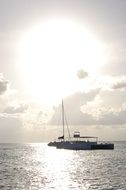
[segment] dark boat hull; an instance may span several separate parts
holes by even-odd
[[[110,150],[114,149],[114,144],[109,143],[103,144],[102,143],[100,144],[83,143],[76,143],[78,142],[73,143],[69,142],[61,142],[63,143],[58,143],[56,146],[56,148],[61,149],[76,150]]]
[[[108,149],[114,149],[114,144],[108,144],[110,143],[106,144],[102,144],[92,145],[91,148],[92,150],[101,149],[105,149],[103,150]]]
[[[61,144],[61,142],[53,141],[54,142],[50,142],[49,141],[48,146],[56,147]]]

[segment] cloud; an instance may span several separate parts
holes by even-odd
[[[87,77],[88,77],[88,73],[82,69],[80,69],[79,71],[78,69],[77,76],[79,79],[83,79]]]
[[[113,89],[122,89],[126,88],[126,81],[119,81],[121,82],[117,82],[117,83],[113,85]]]
[[[6,114],[0,114],[0,142],[18,142],[22,140],[23,132],[23,123],[21,119],[17,117],[13,117]]]
[[[121,109],[115,109],[111,107],[110,108],[107,104],[107,106],[102,102],[99,101],[101,100],[95,100],[94,102],[90,102],[86,105],[83,106],[82,111],[85,117],[86,114],[90,115],[91,118],[93,118],[92,121],[92,126],[93,124],[102,125],[113,125],[126,124],[126,119],[125,114],[126,116],[126,108],[122,107]]]
[[[98,124],[102,125],[100,124],[107,125],[121,125],[122,123],[122,125],[126,124],[126,108],[125,110],[115,111],[114,110],[110,112],[111,111],[109,111],[102,115],[102,116],[98,121],[97,119],[97,124]]]
[[[117,91],[116,89],[112,91],[106,90],[101,90],[99,94],[91,101],[89,101],[85,104],[82,107],[82,111],[84,114],[89,114],[94,119],[92,124],[103,125],[122,125],[126,124],[126,116],[125,118],[126,112],[126,99],[125,101],[126,94],[126,90],[121,91]]]
[[[65,111],[67,119],[68,124],[71,125],[118,125],[122,125],[126,124],[126,116],[125,118],[126,112],[126,99],[125,101],[126,94],[126,90],[121,91],[113,90],[109,89],[109,90],[96,89],[96,90],[88,92],[89,93],[81,93],[79,92],[72,95],[64,99]],[[49,123],[50,124],[62,124],[61,111],[61,103],[58,107],[54,107],[54,114],[52,118]]]
[[[4,74],[0,73],[0,95],[4,94],[7,90],[8,85],[8,81],[4,79],[3,75]]]
[[[27,105],[20,105],[17,107],[10,106],[5,109],[4,112],[5,113],[11,114],[22,113],[27,112],[25,111],[29,108],[28,107]]]
[[[81,106],[87,102],[93,100],[98,93],[99,93],[99,89],[95,89],[87,93],[84,93],[78,92],[64,99],[65,112],[66,114],[68,123],[72,125],[80,125],[85,123],[87,124],[91,124],[94,120],[92,116],[88,114],[86,114],[84,115],[81,110]],[[50,121],[49,120],[49,124],[57,124],[61,124],[62,120],[61,119],[61,103],[58,107],[54,107],[54,114]],[[59,120],[59,123],[58,122]]]

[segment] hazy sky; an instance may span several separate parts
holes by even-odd
[[[104,139],[115,140],[126,140],[126,44],[126,0],[121,0],[44,0],[0,0],[0,142],[32,141],[35,142],[46,140],[57,136],[57,131],[55,127],[46,125],[57,124],[59,118],[61,97],[63,98],[65,107],[69,125],[75,125],[75,130],[80,129],[83,134],[93,135],[97,135]]]

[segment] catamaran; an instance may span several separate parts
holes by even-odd
[[[80,132],[76,131],[74,133],[72,137],[70,134],[69,127],[67,126],[69,137],[65,137],[65,121],[64,106],[63,99],[62,102],[62,119],[63,135],[59,137],[58,138],[58,139],[54,141],[48,143],[48,146],[53,146],[59,149],[63,149],[80,150],[87,150],[104,149],[114,149],[114,144],[112,143],[99,143],[98,141],[98,137],[88,136],[80,136]]]

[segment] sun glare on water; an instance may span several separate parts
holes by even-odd
[[[91,73],[96,71],[99,66],[105,62],[104,48],[102,44],[96,39],[97,38],[80,25],[71,21],[65,20],[52,19],[52,20],[43,21],[40,25],[40,23],[23,33],[19,42],[18,53],[18,64],[20,72],[23,76],[23,78],[26,88],[33,97],[41,97],[45,101],[52,101],[56,99],[56,98],[60,98],[71,93],[77,89],[77,75],[78,70],[82,69],[86,71]]]

